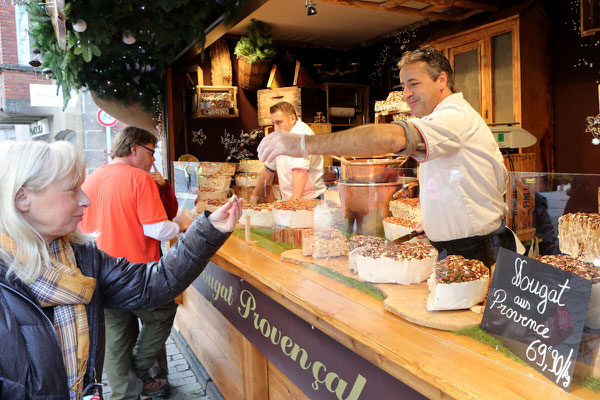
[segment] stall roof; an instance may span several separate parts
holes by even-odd
[[[272,33],[275,40],[308,43],[312,45],[346,49],[350,49],[390,33],[427,18],[454,21],[460,21],[484,11],[493,12],[498,10],[502,0],[320,0],[314,0],[317,10],[315,15],[307,15],[305,0],[247,0],[246,5],[240,13],[237,21],[230,25],[226,25],[222,22],[216,24],[207,30],[205,47],[209,46],[225,34],[244,35],[253,18],[269,23],[273,29]],[[199,54],[201,50],[197,45],[183,51],[180,56],[187,52],[187,57],[193,57]]]
[[[401,28],[424,18],[413,15],[400,14],[381,10],[357,8],[316,1],[317,14],[308,17],[304,0],[270,0],[227,31],[232,34],[244,35],[253,18],[271,24],[274,39],[281,41],[292,41],[324,46],[343,48],[349,48],[381,35]]]
[[[426,0],[414,1],[392,0],[315,0],[317,14],[308,16],[304,0],[270,0],[264,1],[237,23],[227,29],[227,33],[241,35],[245,34],[252,18],[272,24],[274,39],[281,41],[292,41],[339,48],[351,48],[426,18],[431,18],[458,21],[480,12],[498,10],[497,2],[491,0],[473,1],[451,0]]]

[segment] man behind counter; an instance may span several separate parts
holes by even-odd
[[[320,197],[326,190],[323,179],[323,157],[315,155],[295,158],[283,155],[271,159],[266,163],[257,180],[256,186],[250,199],[250,203],[256,203],[260,201],[266,201],[267,195],[267,186],[272,183],[275,173],[278,175],[280,189],[283,200],[296,199],[310,199]],[[288,132],[293,135],[297,136],[298,140],[305,136],[314,136],[312,129],[302,121],[298,119],[295,109],[290,103],[282,101],[270,107],[271,117],[275,130]]]
[[[454,75],[449,62],[441,52],[429,46],[405,53],[399,63],[401,82],[404,88],[404,98],[415,118],[390,124],[364,125],[333,134],[306,137],[302,142],[298,136],[279,131],[275,132],[263,139],[258,148],[260,160],[268,162],[283,154],[294,157],[305,157],[309,154],[333,154],[364,157],[393,153],[411,156],[421,163],[419,177],[421,206],[423,211],[423,230],[440,253],[457,254],[480,260],[490,267],[495,261],[499,247],[515,250],[514,234],[505,226],[506,205],[503,198],[507,186],[508,176],[499,148],[490,130],[483,119],[464,99],[461,93],[454,93]]]

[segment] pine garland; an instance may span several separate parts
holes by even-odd
[[[126,105],[138,103],[149,113],[162,106],[164,84],[167,67],[181,51],[194,41],[203,47],[205,26],[224,14],[228,22],[241,7],[244,0],[162,0],[158,1],[136,0],[121,1],[115,0],[67,0],[63,10],[66,18],[66,51],[60,49],[45,5],[38,0],[24,0],[30,19],[30,36],[43,57],[42,67],[51,69],[53,77],[63,94],[64,106],[68,103],[72,89],[78,90],[85,86],[101,97],[116,99]],[[83,32],[74,31],[73,24],[78,20],[86,21],[87,27]],[[126,40],[135,42],[127,45]]]
[[[260,60],[271,60],[276,54],[276,50],[271,33],[271,29],[270,25],[252,18],[252,23],[248,29],[247,35],[241,38],[236,45],[234,52],[238,57],[243,57],[250,64]]]

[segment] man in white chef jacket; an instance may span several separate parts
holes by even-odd
[[[404,98],[415,118],[390,124],[364,125],[334,134],[307,137],[302,140],[283,131],[274,132],[259,144],[259,158],[265,162],[283,154],[296,157],[311,154],[334,154],[365,157],[392,153],[410,155],[420,163],[420,198],[423,214],[422,226],[429,239],[441,254],[460,254],[467,258],[479,259],[489,266],[495,262],[499,246],[515,251],[516,245],[515,237],[505,225],[505,215],[508,210],[503,198],[508,182],[508,175],[496,141],[484,120],[464,99],[461,93],[454,92],[454,75],[448,59],[439,51],[429,46],[405,53],[399,63],[401,82],[404,88]]]
[[[266,200],[267,194],[267,186],[271,184],[276,172],[278,177],[281,195],[283,200],[296,199],[314,199],[322,196],[326,189],[323,179],[323,158],[320,154],[303,157],[292,157],[285,155],[281,155],[265,163],[259,176],[254,190],[250,200],[251,203],[256,203],[262,200]],[[288,132],[300,139],[306,136],[311,136],[315,134],[309,126],[298,118],[295,109],[290,103],[283,101],[277,103],[270,107],[271,117],[275,130]]]

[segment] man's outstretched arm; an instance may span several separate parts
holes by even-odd
[[[306,135],[304,146],[307,154],[342,155],[347,156],[368,157],[400,152],[406,147],[406,135],[403,127],[395,124],[369,124],[330,134],[316,135]],[[258,148],[259,159],[264,162],[270,162],[280,155],[286,155],[294,157],[306,156],[301,145],[302,135],[293,134],[283,131],[276,131],[263,139]]]

